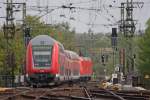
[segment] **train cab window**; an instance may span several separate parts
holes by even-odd
[[[33,45],[32,47],[33,53],[34,67],[42,68],[45,67],[50,67],[51,61],[52,46],[48,45]]]
[[[59,49],[60,52],[64,53],[64,48],[62,44],[58,43]]]

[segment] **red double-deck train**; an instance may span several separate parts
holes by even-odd
[[[90,58],[80,57],[79,55],[72,51],[66,50],[64,49],[63,45],[49,36],[45,35],[40,35],[30,40],[30,41],[27,47],[26,56],[26,79],[28,83],[32,85],[39,84],[48,84],[52,82],[57,82],[77,80],[89,80],[92,74],[92,62]]]

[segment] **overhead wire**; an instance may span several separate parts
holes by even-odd
[[[102,16],[105,20],[106,18],[106,21],[110,22],[111,24],[108,25],[112,26],[110,25],[116,22],[117,24],[117,20],[114,15],[110,13],[110,9],[108,8],[114,9],[119,7],[117,6],[112,5],[110,8],[110,5],[106,2],[109,0],[90,0],[86,1],[80,0],[80,1],[78,0],[77,2],[73,2],[70,0],[66,0],[68,1],[66,5],[66,2],[64,2],[61,0],[61,2],[62,2],[64,3],[63,4],[56,6],[58,5],[48,5],[45,7],[39,4],[39,9],[43,12],[38,16],[38,20],[39,19],[45,16],[49,16],[47,15],[54,11],[58,9],[61,9],[61,11],[64,11],[64,9],[68,9],[69,11],[69,13],[70,17],[74,17],[74,13],[76,13],[72,11],[74,10],[81,11],[81,10],[83,11],[87,11],[92,12],[91,15],[95,17],[92,17],[91,19],[92,21],[90,22],[91,26],[92,27],[94,27],[95,22],[98,17],[98,16]],[[89,6],[91,2],[91,4],[95,3],[95,6],[97,2],[98,4],[97,8],[95,7],[84,6],[84,4],[89,4]],[[38,11],[39,10],[35,7],[37,6],[27,6],[27,9]],[[38,2],[42,2],[39,0],[38,0]],[[46,8],[47,6],[47,10]],[[93,24],[93,26],[91,25]],[[150,2],[149,3],[150,5]]]
[[[86,9],[87,8],[75,7],[73,8],[78,9],[91,10],[97,10],[95,12],[100,10],[100,8],[96,9],[98,8],[93,8],[93,7]],[[94,21],[90,22],[89,21],[89,25],[91,25],[91,27],[94,27],[94,22],[96,20],[96,16],[97,16],[95,13],[94,20]],[[103,17],[107,19],[107,21],[111,21],[110,18]],[[107,25],[110,26],[112,25]],[[91,19],[89,20],[91,21]],[[104,26],[106,26],[105,24]],[[90,11],[89,10],[89,12],[90,12]],[[91,14],[90,13],[90,15],[91,15]],[[112,16],[112,15],[111,14],[111,16]],[[93,18],[93,17],[92,16],[92,18]]]
[[[84,4],[94,2],[91,0],[82,2],[80,1],[81,2],[72,3],[73,5],[80,4]]]
[[[56,10],[56,9],[60,9],[62,7],[57,7],[59,8],[52,9],[45,13],[37,17],[35,20],[39,19],[48,14]]]

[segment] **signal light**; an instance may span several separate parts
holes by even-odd
[[[111,43],[113,47],[117,46],[117,28],[112,28],[112,33],[111,38],[112,36],[111,40]]]
[[[117,28],[112,28],[112,37],[117,37]]]
[[[30,30],[29,26],[28,28],[25,28],[24,31],[24,36],[25,46],[26,48],[28,44],[31,39]]]
[[[25,37],[31,37],[30,32],[30,28],[25,28],[24,33],[25,31]]]
[[[104,60],[105,56],[103,54],[101,57],[102,63],[104,63]]]

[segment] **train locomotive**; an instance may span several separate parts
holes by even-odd
[[[91,59],[85,59],[84,57],[80,57],[77,53],[73,52],[74,51],[65,50],[62,44],[51,37],[47,35],[39,35],[30,40],[30,41],[27,47],[26,56],[26,67],[25,65],[26,79],[27,83],[31,85],[42,84],[48,85],[48,84],[53,82],[54,83],[68,81],[73,80],[77,80],[85,78],[90,78],[90,77],[92,73],[92,63]]]

